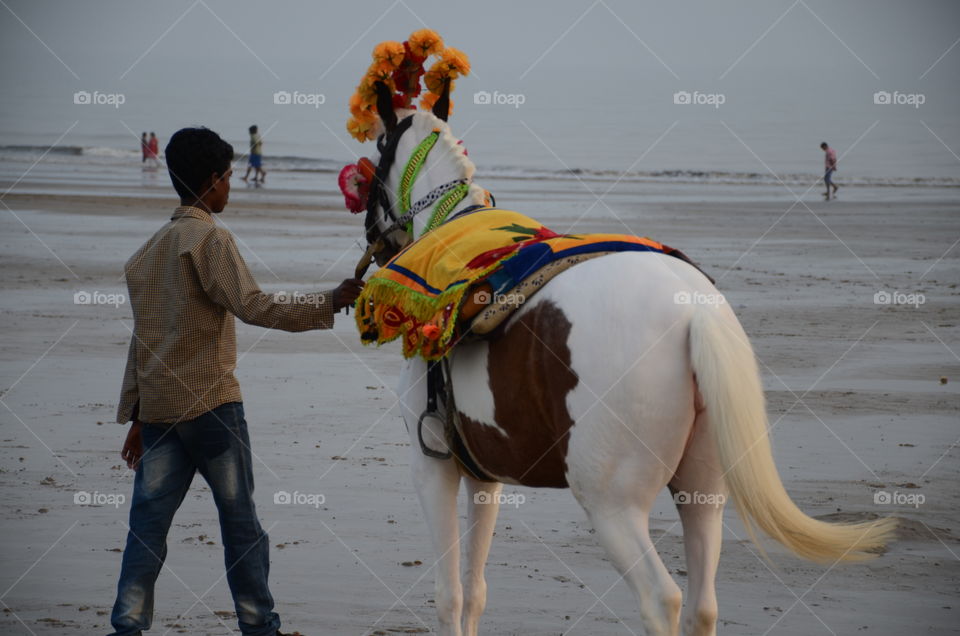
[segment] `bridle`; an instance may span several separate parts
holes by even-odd
[[[364,226],[368,246],[355,271],[355,277],[359,279],[363,277],[370,265],[376,260],[380,260],[387,247],[398,248],[388,245],[387,232],[381,230],[376,217],[378,207],[383,210],[384,219],[391,219],[396,224],[397,217],[393,210],[393,204],[387,195],[386,180],[395,161],[397,147],[402,136],[414,122],[411,114],[399,122],[395,126],[379,136],[376,143],[380,156],[368,196]]]
[[[380,156],[368,197],[365,226],[368,243],[372,243],[379,239],[382,233],[376,221],[376,213],[379,206],[383,211],[385,220],[390,219],[396,222],[397,218],[393,210],[393,204],[387,195],[386,180],[395,161],[397,148],[401,138],[413,123],[413,114],[399,122],[394,128],[379,136],[376,143]]]
[[[436,203],[434,213],[427,226],[427,230],[432,229],[444,221],[448,213],[467,195],[471,181],[465,177],[439,185],[413,204],[408,203],[410,187],[427,155],[439,137],[439,131],[434,131],[418,145],[405,169],[399,195],[391,202],[386,186],[387,178],[396,160],[397,147],[402,136],[406,133],[413,123],[413,115],[409,115],[377,138],[377,145],[380,155],[368,196],[365,229],[368,246],[356,269],[355,276],[361,279],[374,260],[381,265],[385,263],[409,243],[413,218]],[[384,231],[380,229],[376,216],[378,208],[383,210],[383,218],[392,222]],[[399,217],[395,208],[399,205],[402,210],[406,203],[407,208]],[[397,240],[401,234],[403,239]]]

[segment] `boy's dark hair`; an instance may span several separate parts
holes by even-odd
[[[820,145],[821,148],[824,149],[828,147],[828,145],[826,142],[822,142]]]
[[[252,134],[256,133],[258,130],[258,129],[257,125],[251,125],[248,130],[249,133]]]
[[[222,175],[228,171],[234,156],[233,147],[212,130],[201,128],[185,128],[174,133],[165,149],[166,161],[173,186],[183,200],[192,200],[202,196],[201,189],[205,181],[214,173]]]

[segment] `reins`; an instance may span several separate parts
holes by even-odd
[[[395,160],[397,147],[402,136],[410,127],[413,122],[413,116],[411,115],[402,120],[377,141],[380,158],[370,190],[367,202],[367,213],[365,221],[368,243],[372,244],[383,234],[379,229],[376,222],[376,213],[378,205],[383,209],[384,217],[396,221],[396,216],[393,211],[391,202],[385,191],[385,184],[391,168]]]

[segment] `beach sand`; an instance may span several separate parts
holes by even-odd
[[[841,190],[841,199],[825,205],[812,193],[804,205],[780,198],[737,200],[692,185],[685,201],[644,198],[643,185],[611,196],[617,219],[602,203],[575,224],[594,199],[582,191],[551,201],[539,193],[550,185],[530,183],[510,186],[527,196],[501,196],[500,204],[533,214],[558,231],[634,231],[682,249],[712,274],[741,319],[761,362],[779,471],[794,500],[811,516],[855,520],[889,513],[903,519],[901,538],[881,557],[866,564],[825,566],[802,562],[768,540],[769,564],[759,557],[731,506],[727,509],[718,585],[722,634],[944,634],[960,626],[960,467],[957,460],[960,330],[959,204],[891,188],[883,200],[857,201],[856,189]],[[74,304],[75,293],[125,294],[121,264],[167,218],[175,203],[161,184],[145,196],[134,186],[108,197],[97,189],[24,183],[2,199],[2,347],[0,432],[2,562],[0,632],[7,634],[107,633],[124,542],[133,474],[118,457],[125,429],[113,421],[132,320],[127,304]],[[272,547],[272,587],[285,628],[310,635],[420,633],[434,630],[432,552],[408,468],[411,448],[394,404],[400,347],[364,348],[359,342],[351,316],[340,316],[333,331],[292,335],[238,324],[240,378],[255,459],[256,501]],[[523,505],[502,507],[487,571],[489,595],[483,634],[642,634],[636,602],[604,556],[570,492],[506,487],[504,492],[524,494]],[[330,190],[293,196],[281,192],[238,190],[220,219],[235,233],[251,268],[266,291],[326,289],[354,271],[361,220],[346,213]],[[198,477],[175,519],[165,568],[159,579],[153,633],[226,634],[236,631],[211,492]],[[665,491],[657,502],[650,525],[661,556],[681,586],[686,579],[678,515]],[[875,304],[875,293],[923,294],[923,304]],[[323,496],[323,505],[274,503],[280,491]],[[104,505],[75,504],[79,492]],[[891,493],[891,504],[874,503],[877,492]]]

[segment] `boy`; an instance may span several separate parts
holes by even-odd
[[[135,321],[118,410],[119,423],[133,422],[120,455],[136,472],[127,541],[111,620],[116,636],[138,635],[152,624],[154,584],[166,555],[166,534],[197,470],[210,485],[220,519],[228,579],[242,635],[276,636],[281,623],[268,587],[269,543],[254,510],[251,452],[239,386],[233,372],[236,362],[235,316],[250,324],[292,331],[332,328],[335,312],[353,302],[363,287],[362,280],[347,280],[334,290],[309,296],[317,302],[281,304],[258,288],[228,231],[215,223],[214,217],[228,204],[233,148],[210,129],[188,127],[174,134],[165,150],[170,177],[181,200],[170,221],[139,249],[124,266]]]
[[[247,171],[243,178],[243,182],[247,182],[251,169],[255,169],[253,183],[258,184],[258,176],[261,186],[265,181],[266,171],[262,169],[262,139],[258,132],[258,127],[255,125],[251,125],[248,130],[250,137],[248,164]]]

